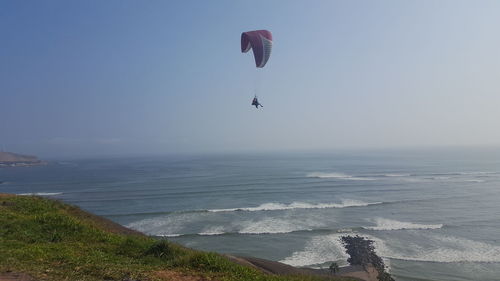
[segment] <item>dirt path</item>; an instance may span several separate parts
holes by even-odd
[[[35,279],[34,279],[28,275],[23,273],[9,272],[5,273],[0,273],[0,281],[35,281]]]

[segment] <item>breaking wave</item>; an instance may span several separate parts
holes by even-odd
[[[184,235],[182,234],[158,234],[154,236],[163,237],[179,237]]]
[[[202,232],[198,233],[198,235],[207,236],[219,235],[226,234],[225,229],[223,226],[215,226],[213,227],[209,227],[202,230]]]
[[[312,172],[306,175],[306,176],[310,178],[337,179],[343,180],[364,181],[371,181],[383,178],[401,178],[401,180],[410,181],[420,181],[433,180],[442,181],[451,180],[457,178],[459,179],[465,176],[480,177],[488,177],[492,175],[498,174],[498,172],[484,171],[471,171],[469,172],[453,172],[431,173],[404,173],[394,172],[375,174],[353,175],[337,172]]]
[[[409,177],[413,175],[406,173],[387,173],[389,174],[385,174],[382,176],[389,177]]]
[[[310,217],[306,217],[298,218],[294,216],[287,216],[280,218],[272,217],[268,217],[246,220],[239,220],[226,223],[223,222],[211,223],[207,226],[201,228],[194,226],[199,224],[199,222],[204,221],[203,218],[186,217],[185,215],[180,218],[171,217],[167,216],[150,219],[146,219],[131,223],[126,226],[153,236],[168,237],[191,236],[238,235],[283,234],[287,233],[310,231],[330,231],[324,221]]]
[[[279,234],[295,232],[300,231],[311,231],[315,228],[324,227],[323,223],[317,221],[306,219],[301,220],[293,219],[284,219],[268,217],[260,220],[256,220],[244,221],[239,227],[238,234]]]
[[[439,173],[434,173],[430,175],[475,175],[482,176],[487,175],[498,174],[498,172],[488,171],[466,171],[462,172],[457,172]]]
[[[427,225],[423,224],[419,224],[408,222],[404,222],[382,218],[376,218],[375,220],[376,226],[367,227],[363,227],[364,229],[371,230],[383,230],[381,231],[390,230],[409,230],[438,229],[443,227],[443,224],[429,224]]]
[[[318,172],[315,172],[307,174],[307,177],[314,178],[332,178],[346,180],[350,180],[367,181],[376,180],[373,178],[368,177],[356,176],[349,175],[342,173],[332,173]]]
[[[197,219],[203,219],[203,217],[196,216],[196,214],[181,214],[174,216],[163,216],[152,218],[144,219],[127,224],[126,227],[151,235],[163,237],[175,237],[185,235],[185,233],[192,233],[192,231],[187,230],[186,226]]]
[[[477,179],[469,179],[467,180],[464,181],[467,182],[481,183],[485,182],[485,180]]]
[[[372,205],[381,204],[384,202],[365,202],[357,200],[342,200],[341,203],[317,203],[317,204],[302,202],[294,202],[289,204],[279,203],[265,203],[260,205],[256,207],[232,208],[222,209],[216,209],[206,210],[209,212],[223,212],[244,211],[248,211],[252,212],[257,211],[287,210],[296,209],[318,209],[335,208],[358,207],[362,207]]]
[[[61,192],[37,192],[35,193],[22,193],[17,195],[26,196],[52,196],[64,194]]]
[[[177,237],[200,236],[209,236],[232,235],[255,235],[278,234],[283,234],[314,231],[313,229],[289,229],[289,230],[277,228],[270,228],[264,229],[254,228],[256,229],[248,228],[250,229],[245,229],[238,232],[210,232],[190,233],[178,234],[180,233],[164,234],[152,234],[153,236],[162,237],[173,238]]]

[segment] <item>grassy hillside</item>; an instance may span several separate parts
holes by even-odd
[[[302,280],[326,280],[318,277],[302,276],[285,276],[267,275],[255,269],[235,264],[219,254],[192,250],[164,240],[160,241],[120,226],[102,218],[89,214],[75,207],[56,201],[38,197],[6,195],[0,194],[0,272],[18,272],[27,274],[38,280],[210,280],[257,280],[261,281]],[[353,280],[338,277],[327,280]]]

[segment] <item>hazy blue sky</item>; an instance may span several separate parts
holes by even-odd
[[[14,1],[0,0],[0,144],[7,150],[49,156],[149,153],[335,149],[366,147],[388,147],[466,145],[500,145],[500,1],[233,1]],[[274,37],[273,53],[265,69],[257,71],[250,53],[240,54],[240,32],[255,29],[270,29]],[[265,108],[257,110],[249,105],[256,90]]]

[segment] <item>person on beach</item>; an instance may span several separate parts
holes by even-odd
[[[252,105],[256,107],[257,109],[259,105],[262,107],[263,107],[262,104],[259,103],[257,97],[258,96],[255,96],[252,102]]]

